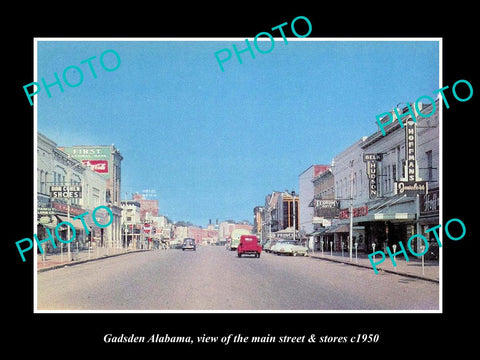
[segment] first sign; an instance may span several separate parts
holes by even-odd
[[[50,196],[53,198],[81,198],[82,196],[82,187],[80,186],[50,186]]]

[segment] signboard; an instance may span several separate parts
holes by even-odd
[[[315,200],[315,207],[318,208],[339,208],[340,204],[339,200]]]
[[[103,174],[108,174],[108,161],[106,160],[81,160],[82,164],[86,166],[90,167],[90,169],[98,173]]]
[[[53,198],[82,198],[82,187],[80,186],[58,186],[54,185],[56,186],[50,186],[50,196]]]
[[[354,208],[352,212],[353,216],[353,217],[357,217],[364,216],[368,215],[368,207],[369,206],[365,205],[364,206],[356,208]],[[340,210],[339,217],[339,219],[348,219],[350,215],[350,212],[348,208]]]
[[[438,215],[439,213],[439,208],[440,204],[439,199],[439,189],[437,188],[433,190],[429,190],[428,193],[427,193],[420,197],[420,215],[423,216],[427,216]]]
[[[56,202],[58,201],[53,201],[52,204],[52,208],[57,210],[59,211],[55,213],[61,212],[67,214],[68,212],[68,205],[64,203]],[[79,207],[73,206],[75,205],[70,205],[70,215],[76,216],[81,214],[85,212],[85,210]],[[100,211],[99,210],[96,214],[97,219],[99,219],[98,213],[99,215]]]
[[[407,118],[405,125],[405,169],[404,167],[405,177],[399,181],[395,182],[395,190],[396,194],[404,194],[408,195],[425,194],[428,189],[428,185],[426,181],[422,181],[418,176],[417,172],[416,149],[416,141],[417,137],[416,128],[416,122],[411,118]]]
[[[396,194],[401,194],[406,193],[407,195],[424,194],[428,191],[427,190],[428,185],[426,181],[399,181],[395,183]]]
[[[339,200],[327,199],[315,199],[311,202],[314,203],[315,211],[315,216],[323,218],[327,218],[331,219],[337,217],[338,215],[339,210],[340,206],[340,202]]]
[[[412,118],[408,118],[406,122],[405,129],[405,172],[408,181],[413,182],[417,180],[416,163],[416,122]]]
[[[144,224],[144,225],[143,229],[144,233],[149,234],[151,230],[151,225],[149,224]]]
[[[111,158],[111,146],[75,146],[71,147],[65,147],[59,148],[63,151],[79,161],[81,161],[84,165],[88,166],[94,171],[102,175],[106,178],[110,177],[109,176],[109,162]]]
[[[52,208],[42,207],[40,208],[41,207],[37,208],[37,214],[40,215],[53,215],[57,212]]]
[[[377,189],[377,162],[382,160],[382,154],[364,154],[363,160],[366,164],[366,172],[368,180],[369,192],[369,198],[372,199],[376,198],[378,194]]]

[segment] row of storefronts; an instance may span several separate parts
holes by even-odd
[[[39,132],[37,138],[37,235],[39,240],[46,239],[51,233],[55,241],[55,247],[51,241],[47,241],[42,244],[45,253],[62,251],[71,246],[82,249],[89,246],[112,247],[122,247],[120,188],[121,177],[120,170],[122,157],[119,152],[113,145],[105,146],[84,146],[58,147],[55,142]],[[109,212],[100,210],[95,212],[95,217],[98,223],[103,224],[111,222],[110,226],[102,228],[96,225],[91,215],[98,206],[107,206],[114,219],[109,219]],[[65,241],[71,239],[73,230],[75,234],[75,241],[70,244],[64,244],[58,240],[58,236]],[[91,214],[77,219],[73,218],[85,213]],[[69,226],[60,223],[70,222],[74,230]]]
[[[352,245],[355,250],[370,253],[374,251],[385,251],[387,247],[401,242],[405,244],[412,235],[421,234],[432,241],[427,257],[434,258],[438,252],[433,234],[424,232],[429,228],[439,224],[440,174],[439,117],[437,104],[435,114],[427,119],[418,116],[414,122],[411,113],[404,117],[401,125],[396,119],[386,128],[386,136],[379,131],[367,137],[363,137],[335,157],[330,167],[315,177],[312,182],[314,195],[308,205],[312,211],[310,231],[306,231],[304,238],[308,239],[312,250],[336,251],[349,250],[350,234],[352,235]],[[416,252],[420,245],[417,241],[412,241],[412,247]],[[419,109],[428,113],[430,104]],[[301,219],[303,225],[311,219]]]

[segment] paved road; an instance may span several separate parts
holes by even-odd
[[[236,253],[227,251],[222,247],[198,247],[196,251],[167,250],[135,253],[39,273],[37,281],[37,309],[43,310],[241,310],[439,310],[439,285],[431,282],[382,273],[375,275],[372,270],[305,257],[278,256],[264,252],[260,258],[248,257],[237,258]]]

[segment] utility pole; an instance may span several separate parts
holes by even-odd
[[[349,216],[350,220],[349,229],[349,258],[351,263],[353,259],[352,251],[353,245],[353,170],[354,160],[350,160],[351,173],[350,180],[351,184],[350,191],[350,212]]]

